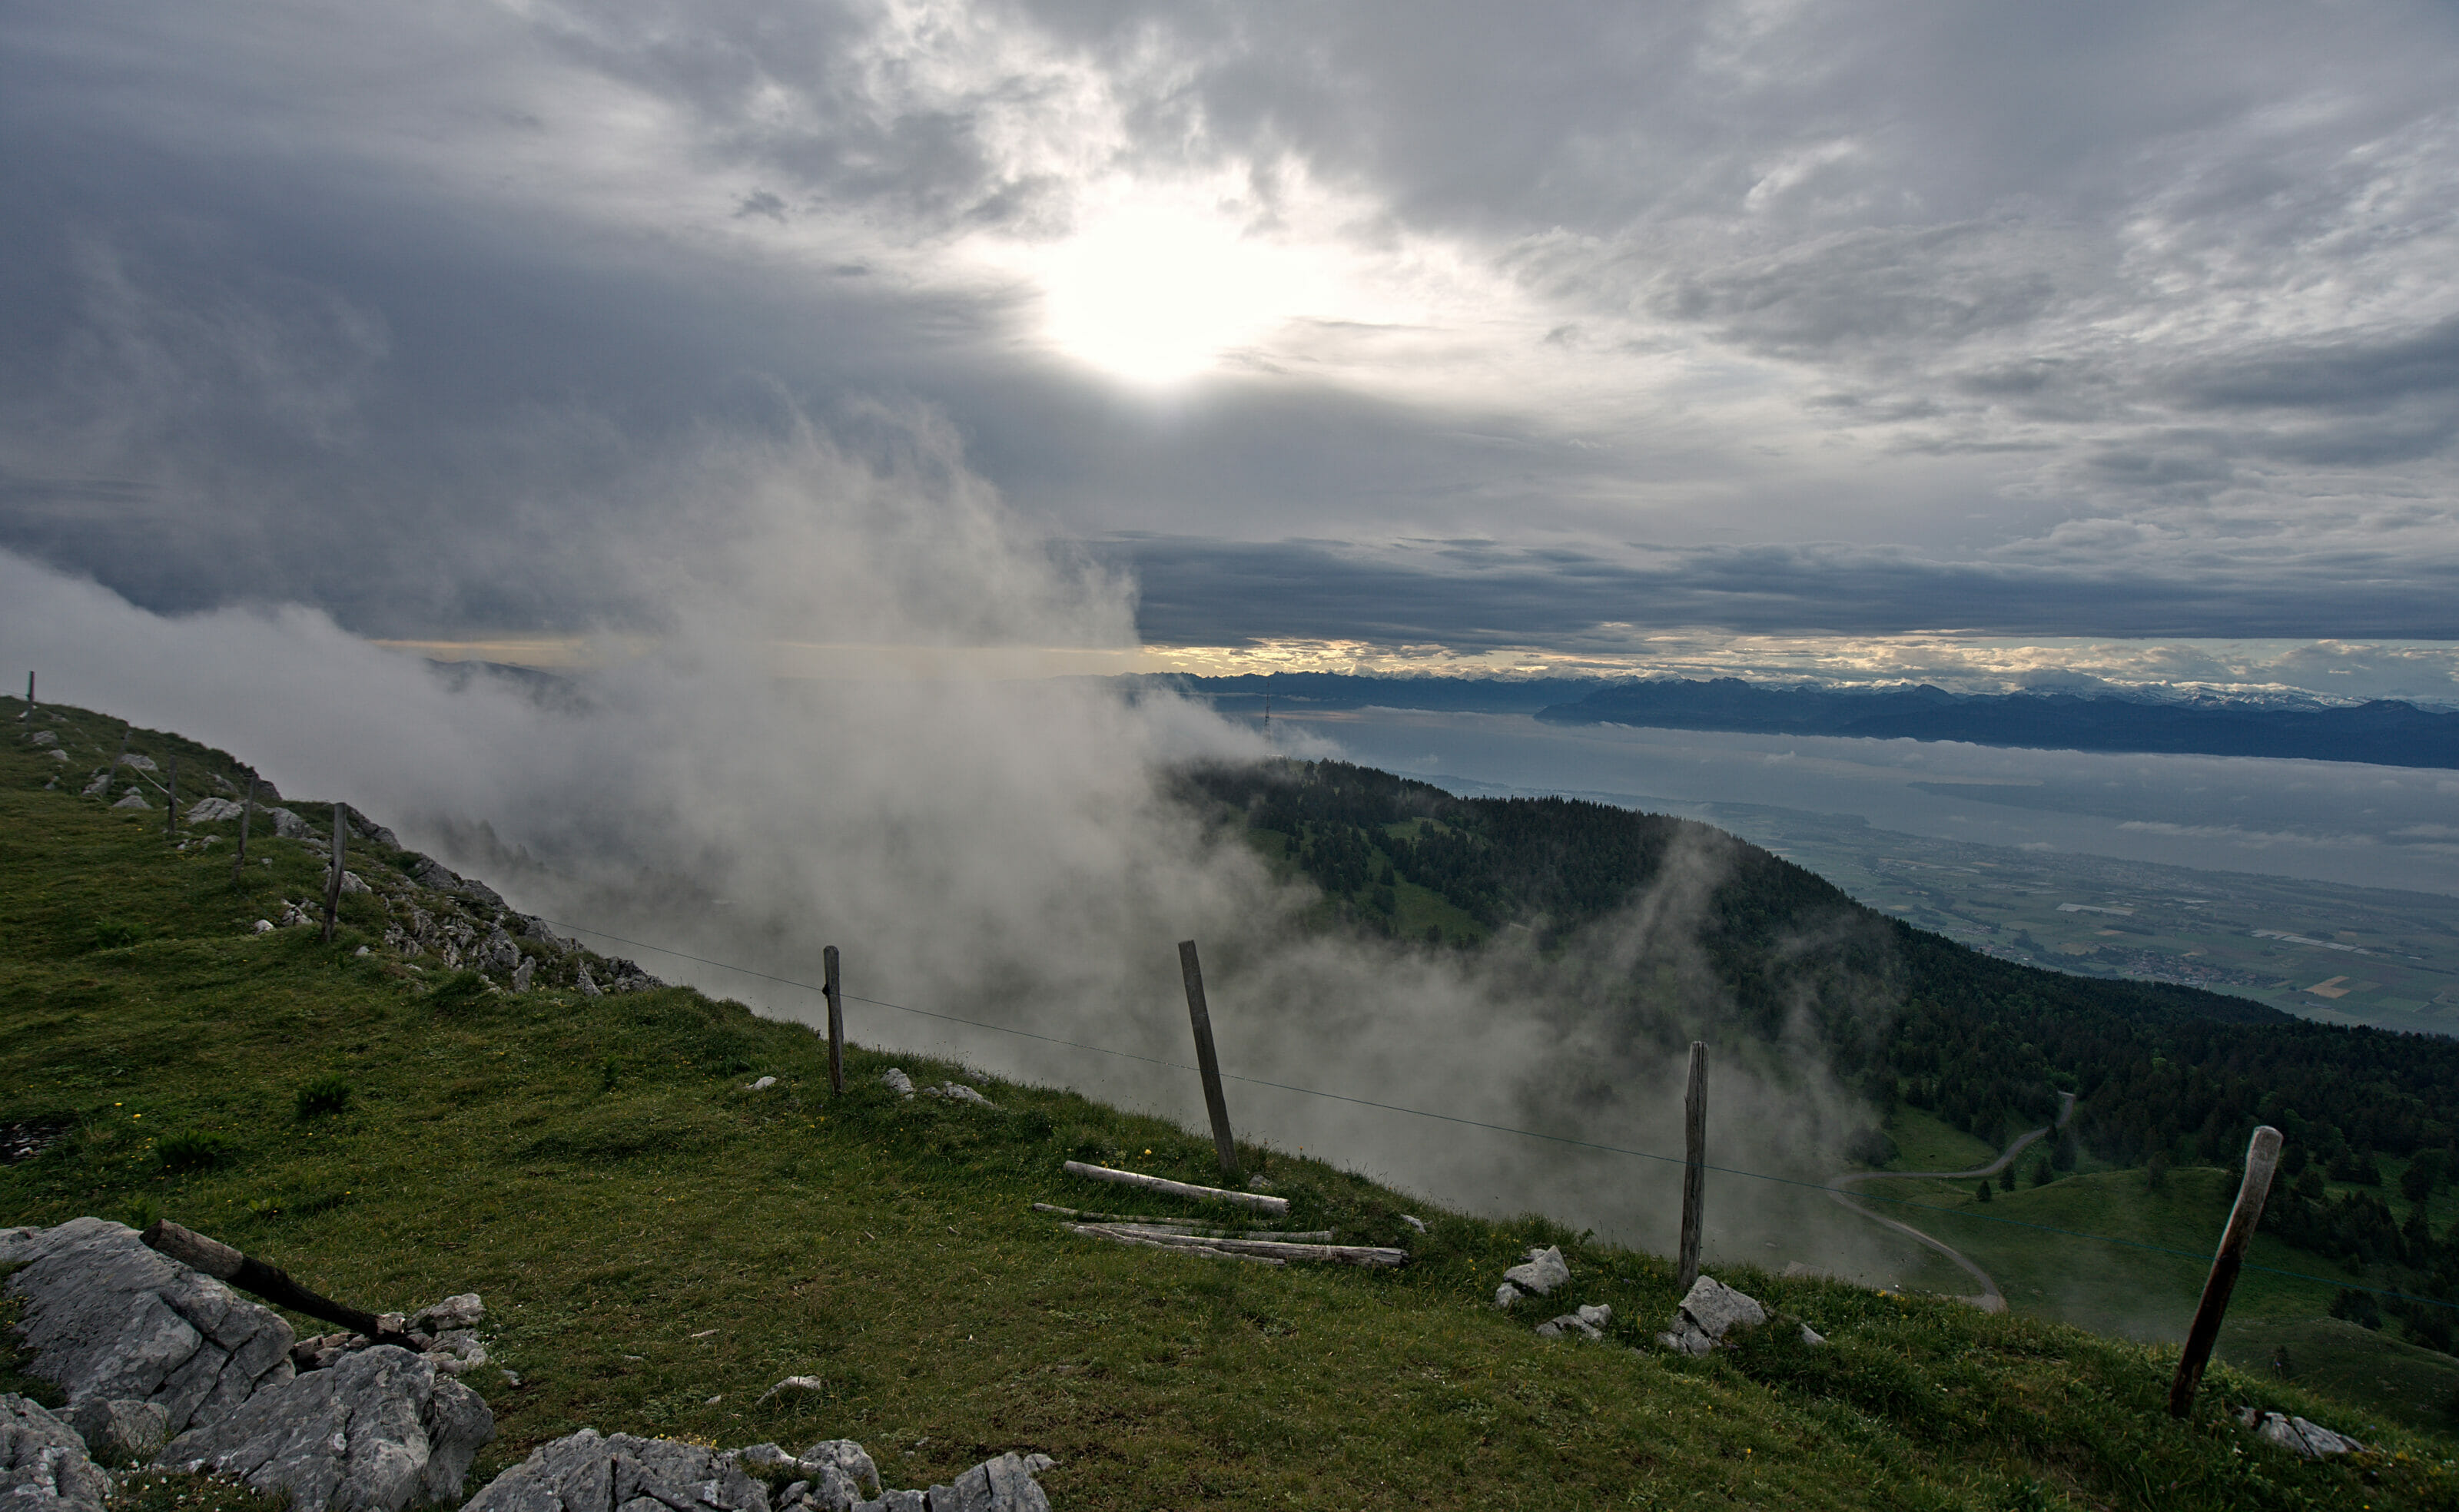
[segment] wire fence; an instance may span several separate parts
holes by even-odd
[[[1225,1070],[1219,1072],[1224,1081],[1543,1142],[1675,1166],[1687,1165],[1686,1158],[1237,1074]],[[1848,1194],[1851,1202],[1881,1202],[1939,1214],[2209,1263],[2211,1253],[1947,1207],[1909,1198],[1856,1189]],[[1192,1074],[1199,1068],[1191,1064],[854,994],[839,988],[842,998],[939,1021]],[[580,926],[542,918],[538,921],[557,929],[813,993],[825,993],[822,986]],[[2241,1269],[2283,1278],[2312,1282],[2410,1303],[2459,1311],[2458,1302],[2247,1262]],[[1708,1172],[1846,1196],[1830,1184],[1744,1168],[1707,1165]]]

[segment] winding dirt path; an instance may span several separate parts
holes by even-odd
[[[2007,1167],[2031,1144],[2065,1125],[2072,1114],[2073,1093],[2060,1092],[2061,1109],[2055,1124],[2033,1129],[2014,1139],[1993,1162],[1965,1171],[1869,1171],[1841,1173],[1824,1184],[1831,1197],[1842,1207],[1880,1225],[1902,1233],[1944,1256],[1980,1283],[1981,1292],[1961,1298],[1989,1312],[2005,1312],[2007,1307],[2002,1292],[1985,1270],[1952,1247],[1909,1224],[1875,1212],[1851,1196],[1850,1187],[1860,1183],[1880,1179],[1968,1179],[1992,1177]]]

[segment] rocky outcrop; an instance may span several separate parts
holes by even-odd
[[[297,1512],[396,1512],[413,1504],[459,1499],[471,1461],[494,1432],[492,1414],[475,1393],[436,1370],[430,1358],[394,1346],[380,1345],[346,1355],[337,1364],[267,1386],[233,1411],[171,1441],[155,1460],[158,1466],[228,1476],[264,1493],[287,1492]]]
[[[79,1436],[44,1408],[22,1396],[0,1394],[0,1504],[14,1512],[104,1512],[104,1501],[114,1490],[109,1476],[95,1464]]]
[[[278,1314],[235,1293],[222,1283],[154,1253],[125,1226],[88,1216],[47,1229],[0,1229],[0,1262],[25,1265],[6,1282],[6,1292],[26,1300],[20,1334],[31,1354],[28,1373],[62,1386],[73,1411],[88,1401],[152,1403],[163,1411],[162,1432],[172,1436],[232,1412],[262,1388],[290,1378],[293,1333]]]
[[[1050,1502],[1034,1477],[1053,1463],[1046,1456],[1007,1454],[974,1466],[950,1484],[920,1490],[883,1489],[872,1459],[852,1440],[823,1440],[793,1456],[768,1442],[727,1453],[698,1445],[584,1430],[545,1444],[498,1477],[467,1503],[462,1512],[1049,1512]],[[796,1478],[772,1502],[766,1481],[783,1474]]]
[[[910,1099],[914,1095],[915,1089],[909,1076],[899,1068],[892,1067],[881,1073],[879,1081],[899,1097]]]

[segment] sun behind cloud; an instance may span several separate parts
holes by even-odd
[[[1336,296],[1336,281],[1318,253],[1261,237],[1231,217],[1191,206],[1150,202],[1123,205],[1093,216],[1072,236],[1039,252],[1030,268],[1042,295],[1045,337],[1062,353],[1124,380],[1165,385],[1197,375],[1235,349],[1255,345],[1293,320],[1324,315]]]

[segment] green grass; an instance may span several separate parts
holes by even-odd
[[[1886,1122],[1885,1131],[1898,1146],[1898,1156],[1887,1163],[1887,1168],[1898,1170],[1964,1170],[1976,1168],[1992,1161],[1999,1149],[1923,1110],[1900,1104]]]
[[[854,1049],[844,1097],[828,1096],[824,1046],[807,1031],[680,988],[591,1000],[562,993],[482,994],[452,1006],[381,949],[354,956],[378,923],[373,897],[329,947],[309,928],[251,934],[247,924],[316,875],[315,857],[283,841],[233,893],[225,846],[174,851],[152,824],[40,785],[57,766],[9,742],[0,775],[0,1120],[68,1118],[73,1137],[0,1173],[0,1224],[165,1214],[284,1266],[309,1287],[375,1310],[408,1310],[464,1290],[486,1296],[495,1354],[522,1381],[473,1373],[499,1420],[480,1478],[577,1426],[738,1443],[858,1438],[893,1484],[926,1484],[1007,1448],[1057,1456],[1045,1481],[1060,1508],[1368,1506],[2205,1507],[2452,1506],[2449,1438],[2390,1424],[2375,1462],[2301,1465],[2223,1421],[2222,1403],[2254,1399],[2331,1422],[2351,1410],[2304,1380],[2220,1369],[2192,1423],[2166,1418],[2167,1353],[2034,1318],[1735,1268],[1723,1276],[1831,1337],[1810,1352],[1778,1328],[1709,1361],[1638,1351],[1676,1300],[1666,1260],[1589,1242],[1544,1220],[1476,1221],[1276,1149],[1242,1151],[1293,1203],[1291,1225],[1413,1250],[1400,1272],[1258,1268],[1113,1247],[1069,1235],[1027,1209],[1036,1199],[1119,1208],[1124,1199],[1060,1173],[1071,1156],[1208,1181],[1208,1141],[1072,1095],[905,1059],[917,1082],[961,1076],[996,1101],[997,1111],[892,1097],[875,1081],[887,1059]],[[1500,1270],[1532,1244],[1561,1243],[1577,1278],[1561,1303],[1610,1302],[1615,1347],[1546,1341],[1487,1300]],[[168,1169],[161,1143],[182,1133],[224,1141],[214,1166]],[[122,1506],[167,1512],[178,1494],[148,1480]],[[787,1374],[816,1376],[825,1389],[759,1399]],[[140,925],[136,943],[96,944],[102,918]],[[340,1078],[347,1102],[301,1095]]]

